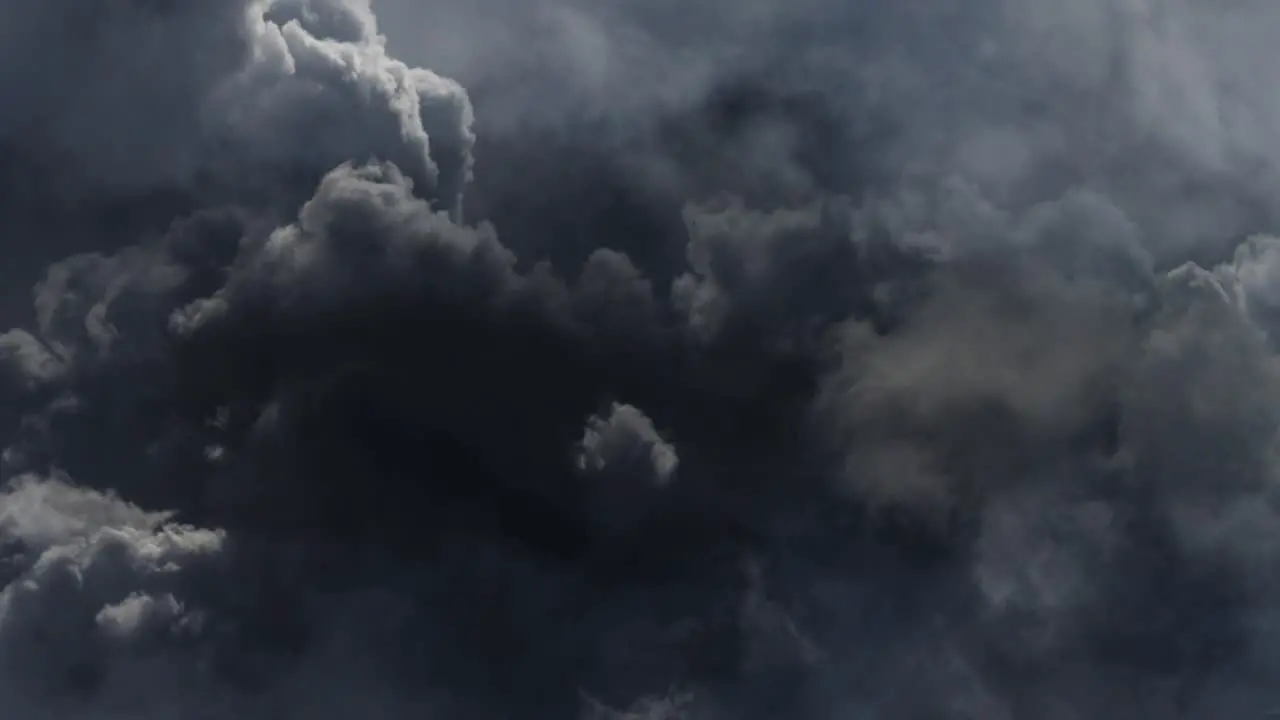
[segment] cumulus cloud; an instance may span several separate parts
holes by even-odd
[[[607,417],[594,416],[590,418],[580,443],[579,468],[590,473],[628,473],[637,472],[653,486],[660,487],[670,482],[678,464],[678,458],[674,448],[659,436],[650,419],[635,407],[614,403]]]
[[[679,461],[675,448],[659,435],[652,422],[645,414],[633,406],[614,403],[606,417],[594,416],[589,418],[582,437],[578,444],[577,466],[587,477],[589,485],[587,491],[598,523],[614,532],[627,530],[629,526],[642,519],[653,500],[653,494],[672,483]]]
[[[1204,718],[1261,716],[1276,704],[1277,437],[1280,430],[1271,105],[1249,70],[1267,60],[1274,12],[1248,0],[1212,13],[1188,1],[838,4],[828,0],[668,3],[488,0],[413,8],[387,0],[256,0],[51,7],[0,0],[0,57],[34,68],[0,80],[0,246],[5,250],[0,345],[0,691],[25,718],[793,717]]]
[[[0,683],[13,708],[32,717],[83,716],[101,712],[113,718],[141,699],[145,706],[180,708],[184,702],[180,688],[182,669],[195,669],[195,663],[185,657],[179,670],[161,660],[168,653],[184,654],[183,645],[201,632],[201,611],[180,599],[193,579],[209,573],[224,550],[225,534],[168,523],[164,514],[147,513],[114,497],[69,485],[64,480],[21,477],[11,481],[0,498],[0,535],[5,549],[6,585],[0,596]]]
[[[25,330],[15,329],[0,335],[0,358],[3,358],[9,381],[18,381],[29,388],[35,384],[54,379],[61,371],[63,364],[57,356],[38,339]]]
[[[450,199],[465,179],[470,145],[470,109],[462,88],[425,70],[414,69],[387,56],[367,3],[280,3],[240,0],[169,7],[134,1],[105,10],[38,8],[12,3],[4,6],[5,56],[33,67],[36,74],[5,81],[6,109],[0,135],[9,143],[28,143],[71,158],[96,185],[153,187],[170,181],[190,182],[205,174],[230,183],[254,183],[254,172],[293,172],[296,165],[319,173],[351,157],[377,156],[397,163],[424,182],[440,182]],[[129,125],[141,116],[154,125],[142,133],[132,132]],[[433,156],[428,131],[436,138],[438,162]],[[70,55],[57,48],[75,47]]]
[[[139,240],[139,234],[159,234],[178,215],[228,202],[263,207],[283,202],[286,213],[310,192],[315,180],[344,161],[393,161],[440,209],[454,209],[471,170],[473,108],[459,84],[397,60],[387,51],[368,2],[281,2],[258,0],[171,5],[131,1],[102,9],[39,7],[7,2],[0,9],[0,59],[31,69],[0,84],[0,153],[6,158],[4,233],[28,249],[14,256],[14,267],[26,273],[71,253],[114,251]],[[12,323],[18,295],[6,294],[0,306]],[[25,291],[30,280],[5,277],[5,283]]]

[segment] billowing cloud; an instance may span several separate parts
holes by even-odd
[[[141,701],[146,717],[158,717],[157,711],[190,712],[193,698],[185,690],[199,664],[196,658],[184,657],[204,632],[199,596],[191,606],[185,593],[203,576],[209,577],[223,551],[225,534],[168,523],[165,515],[145,512],[114,497],[75,487],[58,478],[17,477],[0,496],[0,533],[4,539],[5,587],[0,597],[0,685],[14,710],[33,717],[81,717],[94,714],[118,718]],[[177,667],[164,659],[171,654],[180,657]]]
[[[0,322],[0,488],[0,693],[22,718],[832,718],[1207,718],[1260,716],[1275,708],[1279,398],[1273,104],[1251,70],[1273,60],[1274,12],[1247,0],[1211,12],[1185,1],[1064,4],[1027,0],[875,6],[826,0],[670,3],[476,0],[412,8],[386,0],[255,0],[50,7],[0,0],[0,58],[32,69],[0,78]]]
[[[643,520],[654,500],[654,495],[673,481],[679,461],[675,448],[659,435],[648,417],[634,406],[615,403],[606,417],[592,416],[588,421],[578,447],[577,465],[587,478],[586,492],[596,523],[609,532],[627,531],[632,524]]]
[[[149,188],[169,182],[208,181],[250,185],[261,180],[254,172],[324,171],[345,160],[373,156],[392,161],[423,182],[441,183],[444,197],[453,198],[468,169],[470,108],[462,88],[429,72],[408,67],[387,55],[367,2],[289,3],[240,0],[167,6],[133,1],[106,9],[57,8],[8,3],[0,11],[5,29],[4,56],[34,71],[6,79],[0,135],[6,142],[43,148],[54,158],[66,156],[97,185]],[[145,122],[145,131],[130,127]]]

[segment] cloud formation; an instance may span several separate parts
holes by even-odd
[[[1270,6],[1245,0],[1213,11],[1187,1],[838,4],[827,0],[685,3],[678,28],[666,3],[483,0],[414,10],[390,0],[258,0],[50,7],[0,0],[0,58],[34,68],[0,78],[0,242],[4,250],[0,386],[0,692],[23,718],[905,718],[1258,718],[1275,708],[1280,382],[1272,104],[1250,70],[1272,59]]]

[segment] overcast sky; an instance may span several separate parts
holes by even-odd
[[[204,0],[86,4],[0,0],[0,544],[0,706],[19,720],[341,720],[564,718],[1109,720],[1261,718],[1279,706],[1280,354],[1280,108],[1271,87],[1280,9],[1263,0],[1001,0],[892,3],[782,0]]]

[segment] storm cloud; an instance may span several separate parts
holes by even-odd
[[[0,701],[21,718],[980,718],[984,720],[1263,717],[1280,703],[1277,564],[1280,560],[1280,331],[1277,110],[1263,81],[1280,17],[1265,3],[996,0],[964,3],[456,1],[258,0],[47,5],[0,1],[0,183],[0,409]]]

